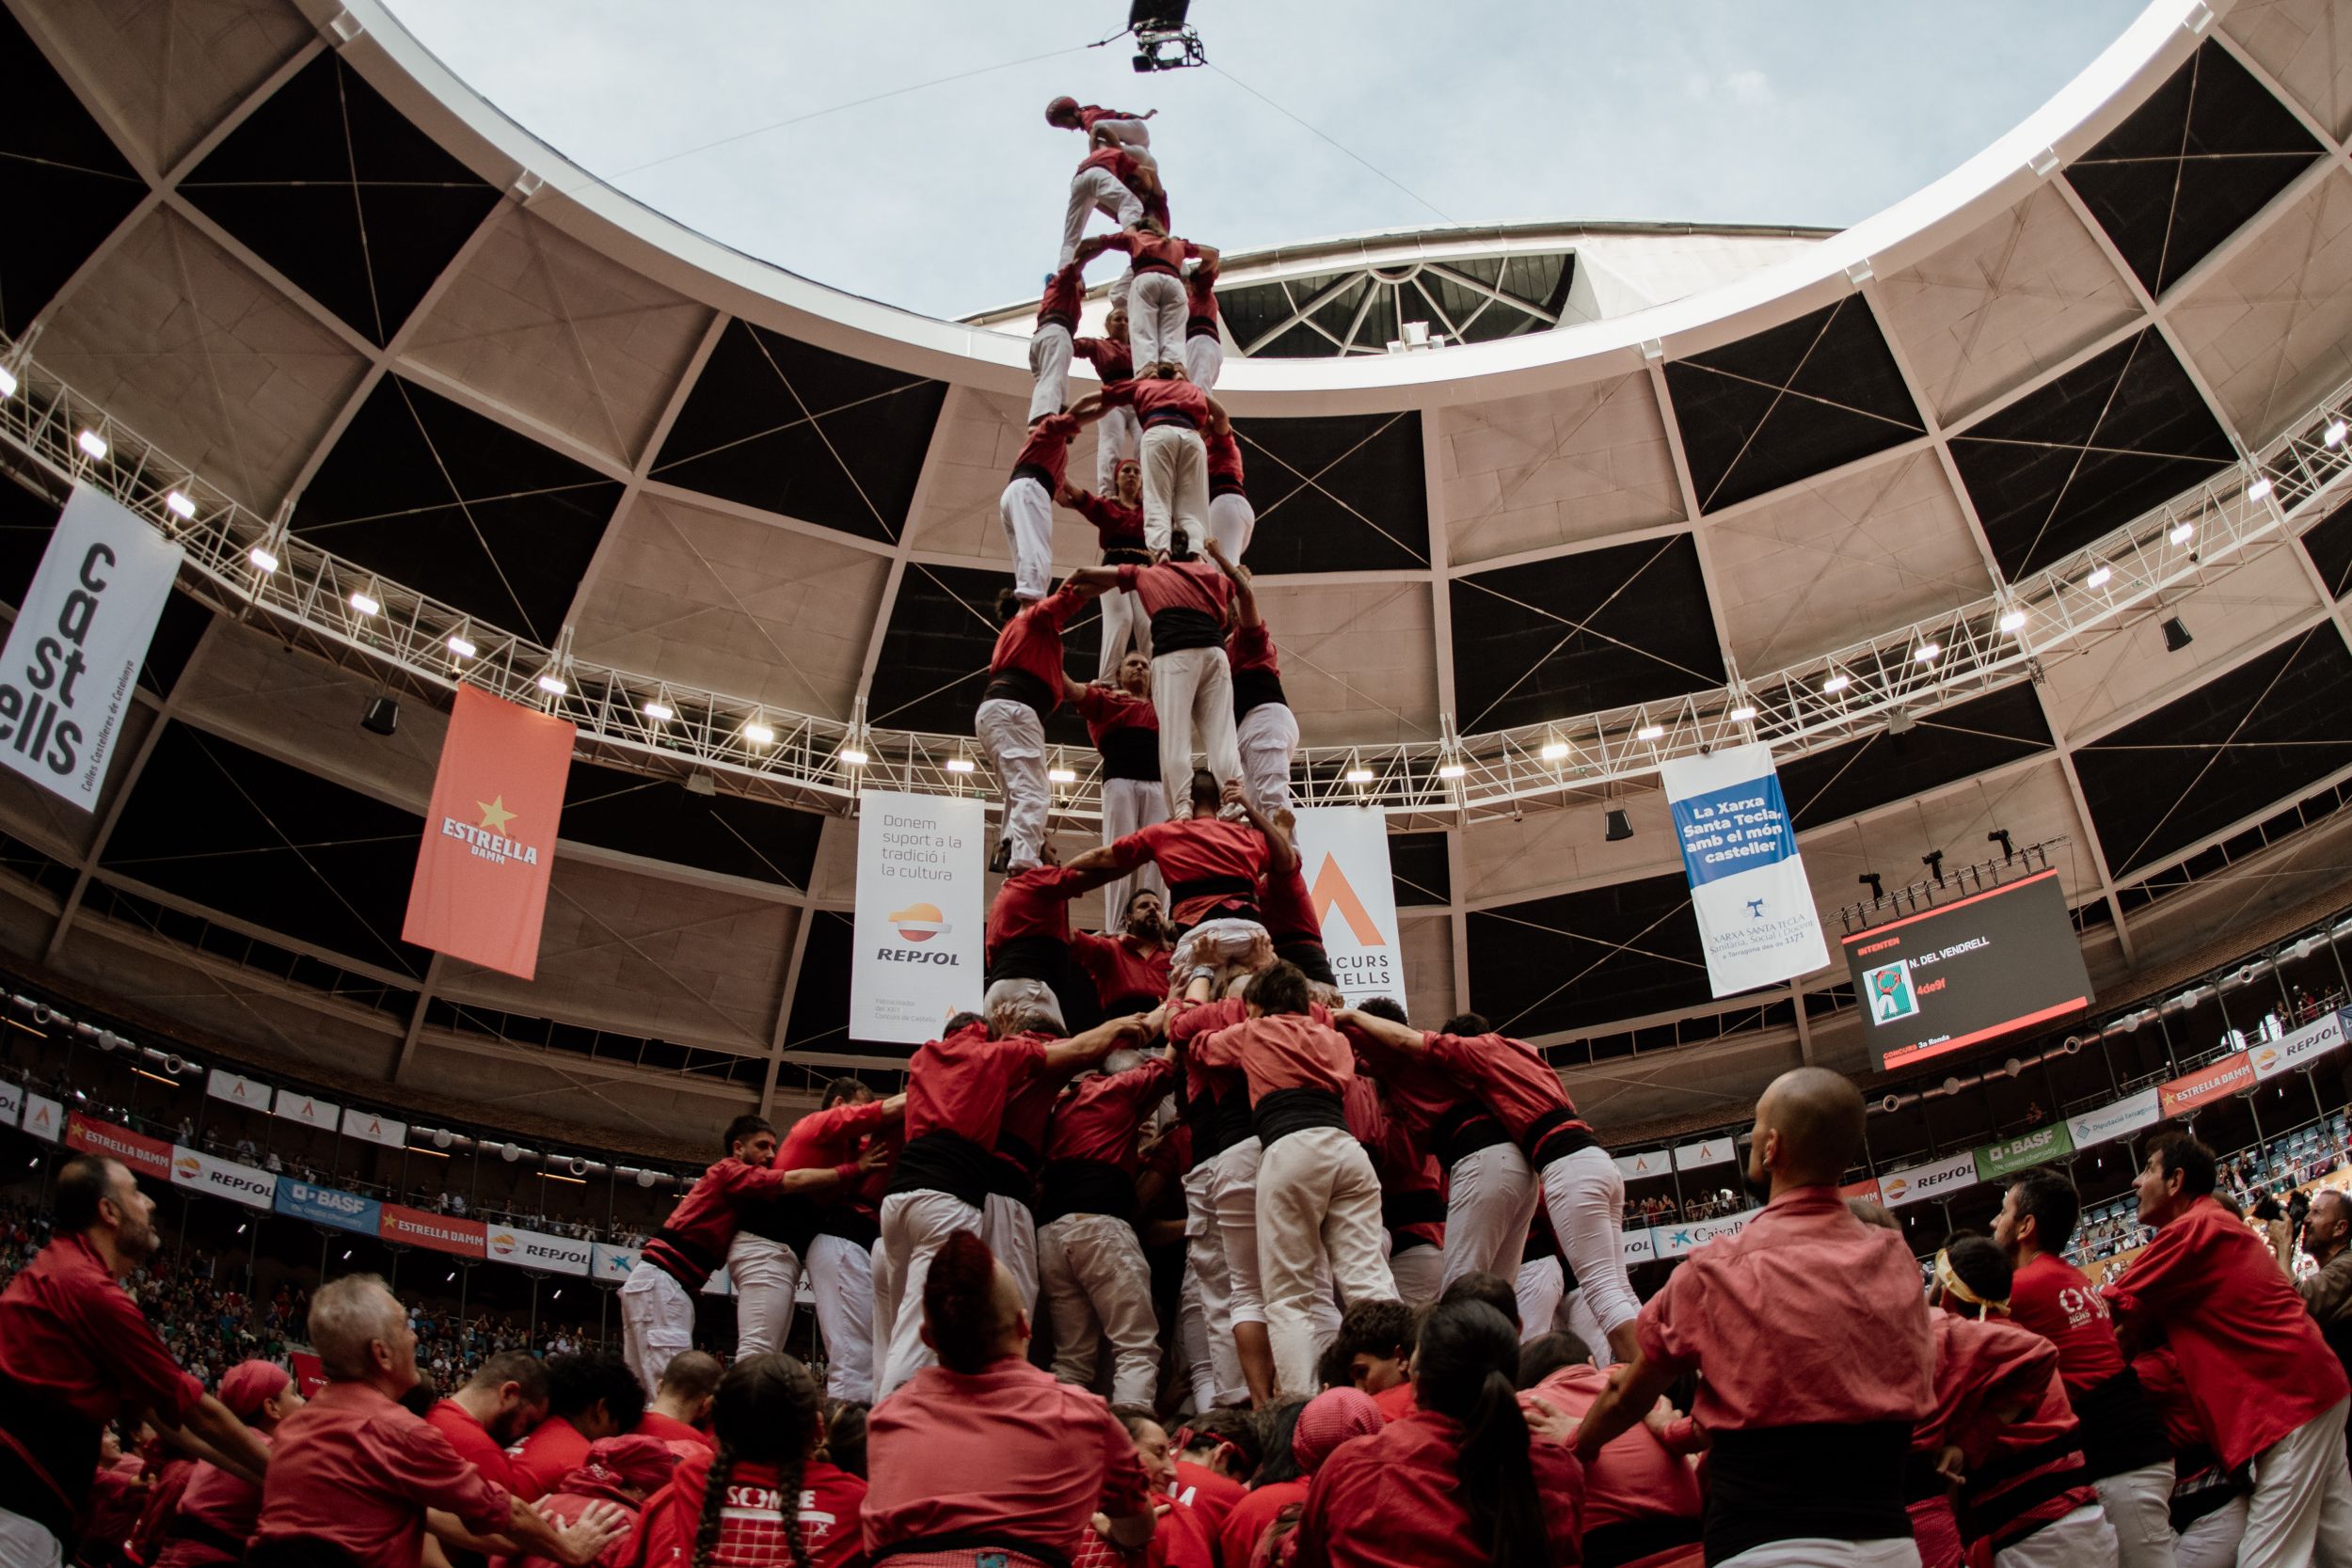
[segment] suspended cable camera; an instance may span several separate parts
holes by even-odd
[[[1133,58],[1134,71],[1140,73],[1198,67],[1208,63],[1199,35],[1186,24],[1190,0],[1132,0],[1128,27],[1093,46],[1098,48],[1120,37],[1132,35],[1139,49]]]

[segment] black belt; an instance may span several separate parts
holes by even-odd
[[[2171,1457],[2170,1445],[2160,1419],[2148,1403],[2136,1370],[2127,1365],[2123,1370],[2071,1400],[2079,1424],[2083,1453],[2092,1479],[2101,1479],[2165,1462]]]
[[[1152,563],[1149,550],[1138,546],[1104,544],[1101,561],[1104,565],[1131,564],[1142,565]]]
[[[1234,669],[1231,673],[1236,722],[1259,706],[1276,705],[1288,705],[1278,671],[1254,669]]]
[[[1677,1547],[1687,1546],[1700,1540],[1702,1523],[1698,1517],[1661,1516],[1651,1515],[1624,1520],[1588,1529],[1582,1537],[1581,1561],[1584,1568],[1616,1568]]]
[[[1245,480],[1240,475],[1230,475],[1212,471],[1209,477],[1209,492],[1212,498],[1222,495],[1238,495],[1247,498]]]
[[[1297,942],[1274,943],[1274,950],[1279,959],[1292,963],[1301,971],[1309,980],[1336,988],[1337,982],[1328,961],[1327,951],[1320,941],[1302,940]]]
[[[1058,325],[1074,334],[1077,324],[1075,318],[1057,310],[1041,312],[1037,321],[1037,330],[1041,331],[1049,326]]]
[[[2012,1544],[2008,1532],[2025,1513],[2078,1489],[2093,1492],[2088,1471],[2076,1456],[2074,1464],[2024,1480],[1990,1498],[1977,1498],[1974,1481],[1964,1486],[1957,1513],[1964,1539],[1993,1538],[1998,1546]]]
[[[1010,1199],[1025,1207],[1033,1204],[1036,1182],[1031,1167],[1009,1156],[1001,1147],[991,1160],[988,1174],[987,1196]]]
[[[1011,470],[1010,481],[1017,481],[1024,478],[1031,479],[1041,484],[1050,499],[1060,488],[1060,479],[1049,469],[1041,465],[1030,463],[1020,463]]]
[[[1291,1134],[1319,1128],[1346,1128],[1341,1097],[1336,1091],[1311,1086],[1298,1086],[1272,1091],[1257,1100],[1252,1107],[1252,1126],[1265,1148]]]
[[[1715,1431],[1711,1435],[1708,1497],[1703,1530],[1706,1561],[1710,1564],[1772,1542],[1814,1537],[1838,1541],[1909,1539],[1912,1529],[1902,1496],[1911,1433],[1909,1422],[1820,1423]]]
[[[1147,430],[1160,427],[1176,426],[1199,434],[1199,424],[1194,415],[1180,409],[1163,408],[1154,410],[1141,420],[1142,427]]]
[[[1192,315],[1187,317],[1185,334],[1186,338],[1204,337],[1216,338],[1219,336],[1217,319],[1212,316]]]
[[[1155,272],[1182,278],[1175,265],[1155,260],[1150,261],[1136,261],[1131,263],[1131,270],[1136,278]]]
[[[1448,1170],[1464,1158],[1486,1148],[1513,1142],[1502,1124],[1476,1101],[1464,1101],[1442,1115],[1432,1129],[1431,1145],[1441,1165]]]
[[[1029,707],[1041,717],[1050,713],[1058,705],[1059,696],[1042,678],[1025,669],[1009,666],[992,672],[981,701],[1005,700],[1019,703]]]
[[[1130,1222],[1136,1203],[1134,1179],[1123,1168],[1108,1162],[1081,1159],[1049,1160],[1041,1174],[1037,1217],[1041,1226],[1073,1213],[1103,1214]]]
[[[910,1140],[899,1154],[888,1190],[889,1195],[924,1191],[940,1191],[977,1210],[981,1208],[991,1189],[993,1156],[977,1143],[955,1132],[940,1130],[923,1133]]]
[[[985,983],[991,985],[1005,979],[1028,979],[1057,987],[1066,976],[1067,944],[1064,939],[1042,934],[1011,938],[990,946],[986,954]]]
[[[803,1198],[780,1194],[744,1205],[739,1212],[739,1229],[788,1247],[803,1258],[822,1221],[817,1206]]]
[[[1414,1224],[1444,1224],[1448,1214],[1447,1200],[1441,1193],[1432,1188],[1400,1192],[1382,1191],[1381,1215],[1383,1227],[1393,1231]]]
[[[824,1212],[818,1234],[836,1238],[852,1245],[869,1248],[879,1241],[879,1226],[876,1216],[861,1209],[837,1205]]]
[[[673,1277],[691,1294],[698,1291],[708,1277],[725,1264],[723,1256],[714,1255],[707,1248],[665,1226],[657,1231],[640,1254],[642,1259],[650,1262]],[[693,1277],[698,1269],[701,1276]]]
[[[1257,887],[1250,878],[1228,875],[1198,878],[1180,882],[1168,881],[1168,898],[1171,905],[1204,897],[1236,897],[1248,899],[1254,895]]]
[[[1157,786],[1161,782],[1158,748],[1159,734],[1155,727],[1122,726],[1105,732],[1097,747],[1104,763],[1103,778],[1150,783]]]
[[[1188,607],[1170,607],[1152,612],[1150,617],[1153,658],[1178,652],[1200,648],[1223,648],[1224,629],[1221,620],[1200,609]]]
[[[1218,1097],[1212,1094],[1192,1092],[1181,1076],[1176,1090],[1179,1116],[1191,1132],[1191,1169],[1198,1169],[1220,1154],[1231,1144],[1223,1132]]]

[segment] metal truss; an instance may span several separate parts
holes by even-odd
[[[2213,581],[2292,540],[2352,470],[2349,382],[2276,440],[2236,467],[1996,594],[1761,677],[1682,697],[1470,736],[1454,735],[1449,715],[1436,741],[1300,749],[1294,783],[1304,802],[1377,805],[1438,823],[1566,806],[1602,792],[1637,786],[1667,760],[1754,740],[1788,754],[1809,752],[2042,673],[2044,667],[2157,613],[2172,590]],[[851,812],[860,788],[992,796],[985,755],[970,736],[887,729],[799,713],[572,657],[568,628],[552,648],[530,641],[323,549],[242,506],[17,351],[0,354],[20,385],[0,402],[0,437],[54,477],[100,487],[186,547],[183,585],[221,612],[263,625],[289,642],[415,690],[452,690],[462,682],[574,721],[582,752],[645,772],[708,776],[729,791],[834,813]],[[1051,755],[1060,817],[1099,821],[1099,756],[1083,747]]]

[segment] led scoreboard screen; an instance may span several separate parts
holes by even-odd
[[[2042,872],[1978,895],[1847,936],[1842,942],[1870,1045],[1883,1069],[1893,1070],[2055,1022],[2089,1007],[2092,990],[2055,870]]]

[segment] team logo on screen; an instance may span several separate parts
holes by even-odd
[[[1864,989],[1869,1004],[1873,1024],[1883,1024],[1918,1014],[1919,1006],[1907,958],[1867,970],[1864,975]]]

